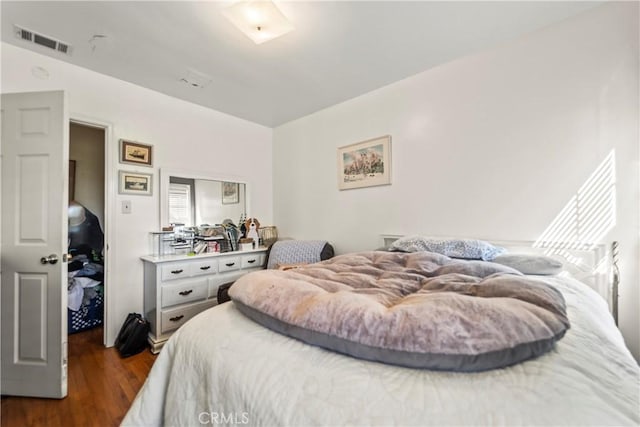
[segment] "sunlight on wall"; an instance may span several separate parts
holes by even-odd
[[[557,254],[575,265],[581,265],[581,259],[570,253],[571,250],[592,250],[616,224],[616,195],[615,150],[612,150],[601,163],[532,246],[546,249],[545,253],[550,255]]]

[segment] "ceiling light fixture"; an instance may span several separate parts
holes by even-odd
[[[285,34],[293,30],[293,26],[272,1],[254,0],[252,1],[240,1],[227,8],[223,9],[223,13],[225,17],[246,35],[257,44],[260,44]]]

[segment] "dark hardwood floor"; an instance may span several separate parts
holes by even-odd
[[[118,426],[145,380],[154,362],[156,357],[147,350],[137,355],[122,359],[115,348],[105,348],[102,343],[103,328],[96,328],[91,330],[70,335],[68,343],[69,358],[68,381],[68,396],[63,399],[44,399],[3,396],[1,400],[1,427],[26,426]]]

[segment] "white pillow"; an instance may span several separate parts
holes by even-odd
[[[539,275],[556,275],[563,271],[563,266],[562,262],[550,257],[538,255],[522,254],[503,254],[505,255],[500,255],[493,259],[492,262],[507,266],[517,270],[524,274]]]

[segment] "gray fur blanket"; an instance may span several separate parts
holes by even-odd
[[[560,292],[540,279],[526,276],[508,267],[488,262],[455,260],[433,253],[362,252],[342,255],[326,261],[287,271],[263,270],[243,276],[231,288],[229,294],[242,313],[269,328],[309,343],[361,358],[410,367],[446,370],[477,371],[510,365],[539,355],[550,350],[555,342],[563,336],[569,327],[564,300]]]

